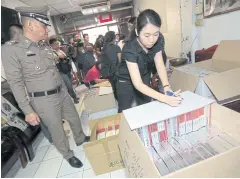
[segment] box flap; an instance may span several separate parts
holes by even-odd
[[[238,69],[235,69],[217,74],[208,76],[206,76],[203,78],[205,82],[213,93],[219,102],[240,95],[240,86],[238,81],[239,81],[240,68],[236,68]]]
[[[147,153],[146,149],[140,140],[136,132],[131,130],[123,114],[122,117],[120,124],[120,131],[118,137],[118,141],[121,154],[126,170],[128,174],[128,177],[135,178],[156,178],[160,177],[160,175],[154,163],[150,158]]]
[[[105,95],[113,93],[113,91],[112,87],[100,87],[99,92],[99,96]]]
[[[225,40],[221,41],[212,58],[212,59],[216,60],[233,61],[240,63],[239,59],[240,57],[240,40]]]
[[[175,117],[184,113],[186,113],[203,107],[214,102],[214,100],[208,99],[193,93],[189,91],[187,91],[180,94],[183,99],[182,104],[177,107],[172,107],[164,103],[158,102],[160,101],[155,101],[142,105],[126,110],[122,111],[127,120],[131,129],[135,129],[164,120],[170,118]]]
[[[87,157],[96,175],[100,175],[106,173],[107,173],[124,168],[124,167],[121,155],[118,147],[117,136],[112,136],[110,137],[88,143],[83,146]]]
[[[207,61],[198,62],[193,64],[187,65],[190,66],[197,67],[199,68],[206,69],[211,71],[218,72],[218,73],[226,71],[237,68],[240,68],[240,63],[235,62],[237,61],[232,61],[216,60],[205,60]]]
[[[240,142],[240,113],[234,111],[222,106],[218,104],[212,104],[211,109],[212,107],[211,121],[212,125],[223,131],[231,136]]]
[[[101,111],[103,111],[109,109],[116,108],[116,102],[113,94],[107,94],[109,95],[98,96],[94,96],[90,98],[85,99],[84,102],[85,109],[86,109],[88,113],[95,113]]]
[[[100,86],[105,87],[111,87],[111,83],[108,81],[104,81],[106,82],[99,83],[93,86],[96,87],[102,87]]]
[[[194,92],[198,83],[199,79],[198,77],[191,75],[185,73],[176,69],[175,69],[171,75],[169,82],[171,86],[171,88],[175,91],[179,90],[180,88],[183,91],[190,90],[188,91]]]
[[[189,177],[192,178],[196,177],[205,178],[231,178],[240,177],[240,161],[239,163],[240,155],[240,147],[237,147],[226,152],[215,156],[203,161],[183,169],[175,172],[166,176],[166,177],[175,178],[185,178]]]

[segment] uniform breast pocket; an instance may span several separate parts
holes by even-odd
[[[23,72],[30,73],[36,72],[40,70],[41,68],[41,64],[38,63],[36,58],[33,56],[29,57],[27,57],[23,59],[21,59],[21,61]]]

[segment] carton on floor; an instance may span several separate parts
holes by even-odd
[[[182,96],[188,96],[189,98],[184,99],[183,103],[181,106],[173,108],[156,101],[124,111],[121,117],[120,128],[120,132],[118,138],[119,147],[124,164],[129,177],[144,177],[148,178],[155,177],[157,178],[162,177],[159,171],[149,153],[150,153],[143,143],[135,129],[176,116],[186,113],[202,107],[207,104],[212,103],[211,99],[206,99],[195,94],[183,91]],[[176,171],[164,176],[165,177],[212,177],[240,177],[240,164],[239,160],[240,156],[240,147],[235,147],[233,148],[189,166]],[[211,104],[211,125],[230,136],[239,143],[240,141],[240,114],[236,112],[215,103]],[[158,167],[163,164],[160,160]],[[166,172],[165,168],[161,168]]]

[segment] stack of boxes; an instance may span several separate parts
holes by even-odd
[[[189,133],[195,131],[197,131],[203,127],[207,127],[210,123],[211,107],[211,105],[206,105],[205,107],[180,115],[179,116],[168,119],[136,129],[136,131],[138,134],[140,138],[146,147],[155,146],[153,145],[158,144],[161,142],[166,141],[172,138],[181,136]]]

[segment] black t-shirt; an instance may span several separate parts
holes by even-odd
[[[138,42],[136,38],[132,40],[126,42],[123,48],[121,56],[121,62],[118,67],[116,73],[116,75],[120,78],[125,79],[129,79],[130,81],[130,75],[127,66],[126,61],[136,63],[138,64],[139,69],[141,76],[147,75],[147,74],[151,73],[153,65],[154,65],[154,58],[157,52],[162,51],[164,48],[164,40],[162,35],[160,35],[157,42],[156,43],[151,49],[148,49],[148,53],[145,52]]]
[[[117,64],[119,60],[118,61],[118,57],[117,54],[122,52],[121,51],[121,50],[119,46],[112,43],[108,43],[106,46],[105,48],[104,46],[104,52],[108,59],[112,61],[114,63],[112,64]]]

